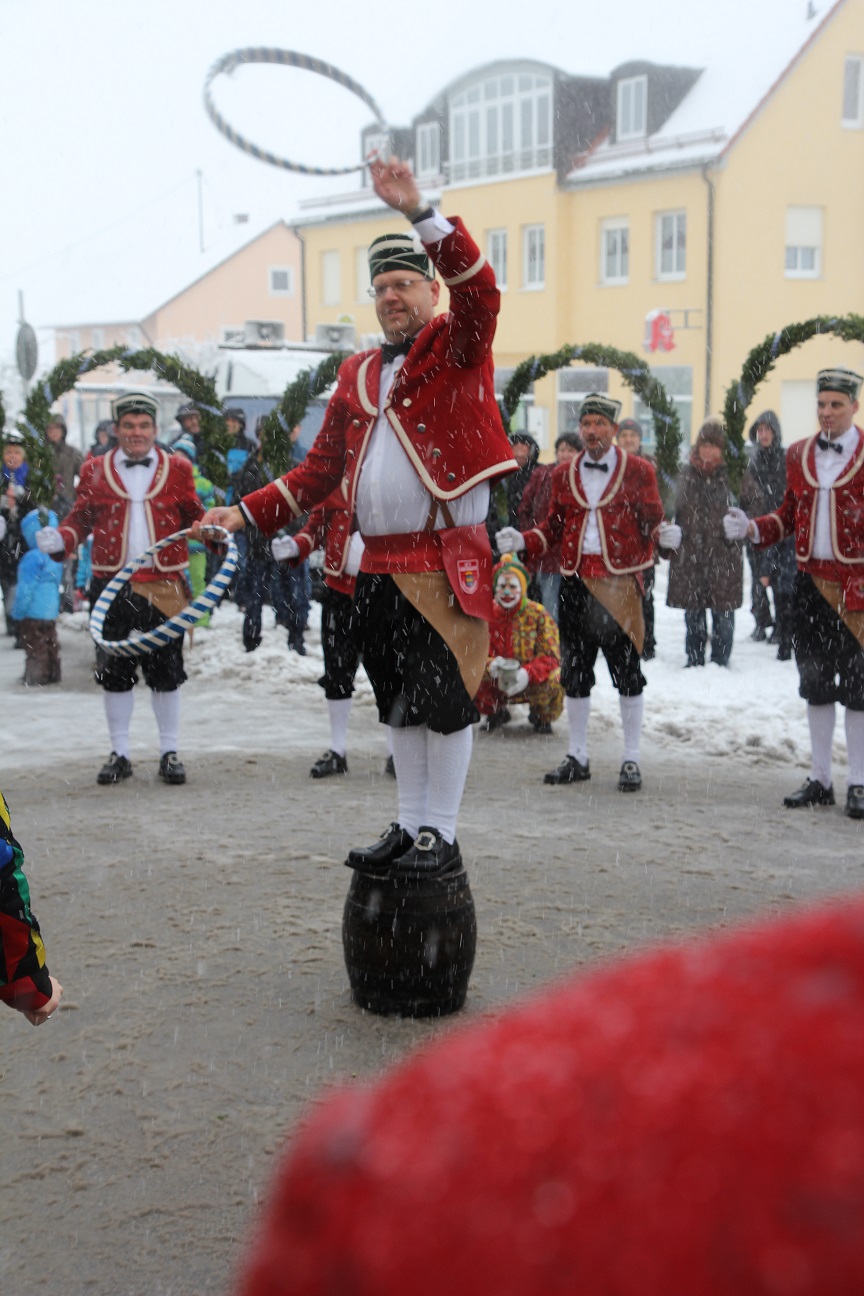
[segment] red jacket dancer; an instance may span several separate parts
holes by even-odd
[[[93,534],[91,599],[97,599],[108,582],[126,563],[176,531],[188,528],[205,513],[198,497],[190,463],[184,455],[170,455],[156,445],[158,404],[147,392],[126,392],[112,402],[118,445],[103,456],[88,460],[82,467],[76,502],[59,529],[43,528],[36,540],[41,548],[74,554],[88,535]],[[149,690],[160,739],[159,775],[168,785],[185,783],[185,769],[177,757],[179,718],[179,687],[185,680],[181,639],[140,658],[118,657],[97,648],[96,680],[102,687],[112,752],[96,778],[100,784],[113,784],[131,776],[129,732],[139,665]],[[105,640],[125,640],[137,631],[153,630],[189,602],[183,574],[188,564],[187,544],[183,540],[161,551],[135,572],[130,581],[115,598],[104,620]]]
[[[211,511],[207,518],[235,529],[252,522],[267,534],[339,491],[366,544],[356,592],[356,640],[376,696],[381,721],[391,727],[399,796],[399,815],[375,845],[350,852],[350,867],[409,876],[444,874],[462,866],[454,830],[471,751],[471,725],[478,717],[473,701],[485,667],[491,606],[491,553],[485,529],[490,482],[516,469],[494,397],[491,349],[500,299],[491,268],[457,217],[451,223],[425,205],[408,166],[395,158],[370,166],[377,196],[412,222],[412,233],[381,235],[369,248],[371,291],[387,345],[352,357],[343,365],[321,431],[303,463],[279,480],[243,499],[238,508]],[[439,291],[436,268],[450,292],[449,312],[436,316]]]
[[[846,815],[856,819],[864,818],[864,432],[854,422],[863,377],[840,366],[820,371],[817,378],[818,435],[795,443],[787,452],[787,489],[779,510],[749,521],[741,509],[731,509],[722,522],[727,539],[749,538],[761,549],[794,535],[798,568],[792,606],[792,637],[800,680],[799,694],[807,701],[811,746],[811,774],[801,788],[783,799],[788,808],[833,805],[832,752],[836,702],[844,705],[848,760]]]
[[[532,559],[560,540],[562,580],[559,617],[562,646],[561,679],[567,698],[569,749],[563,762],[543,778],[549,784],[588,781],[587,732],[596,658],[602,649],[614,684],[619,693],[625,746],[618,784],[620,791],[638,791],[641,787],[639,756],[645,680],[639,665],[644,639],[642,572],[653,566],[656,541],[671,549],[681,542],[679,528],[663,523],[663,511],[653,467],[644,459],[627,453],[614,445],[621,403],[594,392],[585,398],[580,409],[580,434],[586,449],[553,472],[551,508],[545,522],[524,534],[507,527],[495,537],[499,549],[521,549]]]

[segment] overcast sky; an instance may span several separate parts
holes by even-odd
[[[800,25],[808,0],[602,0],[463,0],[457,5],[362,5],[344,0],[150,0],[136,5],[120,0],[0,0],[0,118],[3,194],[0,210],[0,364],[13,353],[19,288],[24,292],[26,316],[39,330],[54,323],[138,317],[196,276],[220,252],[279,217],[291,218],[298,200],[322,193],[322,181],[293,176],[247,158],[218,134],[203,111],[202,90],[207,71],[219,56],[238,47],[258,45],[295,49],[326,59],[362,83],[392,123],[403,124],[455,76],[492,59],[519,56],[535,57],[575,74],[604,74],[633,56],[704,67],[721,49],[762,47],[791,22]],[[245,68],[213,85],[217,100],[233,124],[276,152],[320,166],[350,165],[358,159],[360,127],[370,119],[366,107],[346,92],[304,73],[270,68]],[[196,176],[203,172],[205,257],[200,256]],[[424,23],[423,9],[439,10],[441,17]],[[234,224],[235,213],[248,214],[248,226]],[[355,188],[358,180],[348,176],[338,188]],[[821,18],[830,0],[814,0]]]

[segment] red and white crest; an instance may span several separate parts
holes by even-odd
[[[470,594],[478,589],[480,577],[480,562],[476,559],[461,559],[456,562],[459,585],[464,593]]]

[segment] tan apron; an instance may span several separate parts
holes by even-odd
[[[833,609],[855,637],[861,647],[864,648],[864,611],[853,611],[848,609],[845,604],[843,587],[840,583],[830,582],[818,576],[812,575],[812,580],[820,594]]]
[[[403,595],[420,613],[438,633],[453,653],[466,690],[472,699],[476,696],[487,663],[489,651],[489,624],[484,620],[468,616],[461,610],[444,571],[411,573],[392,573],[392,578]]]
[[[170,618],[185,608],[189,602],[189,594],[183,578],[168,578],[154,581],[140,581],[131,583],[132,591],[149,602],[166,618]]]
[[[624,632],[630,639],[641,656],[644,647],[645,629],[642,598],[638,583],[633,576],[611,576],[602,578],[586,577],[581,578],[591,594],[609,613]]]

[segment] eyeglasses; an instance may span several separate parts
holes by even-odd
[[[406,279],[395,281],[385,285],[373,286],[367,289],[368,295],[372,298],[377,300],[384,296],[388,291],[394,291],[398,294],[406,293],[419,284],[430,282],[429,280],[422,278],[410,280]]]

